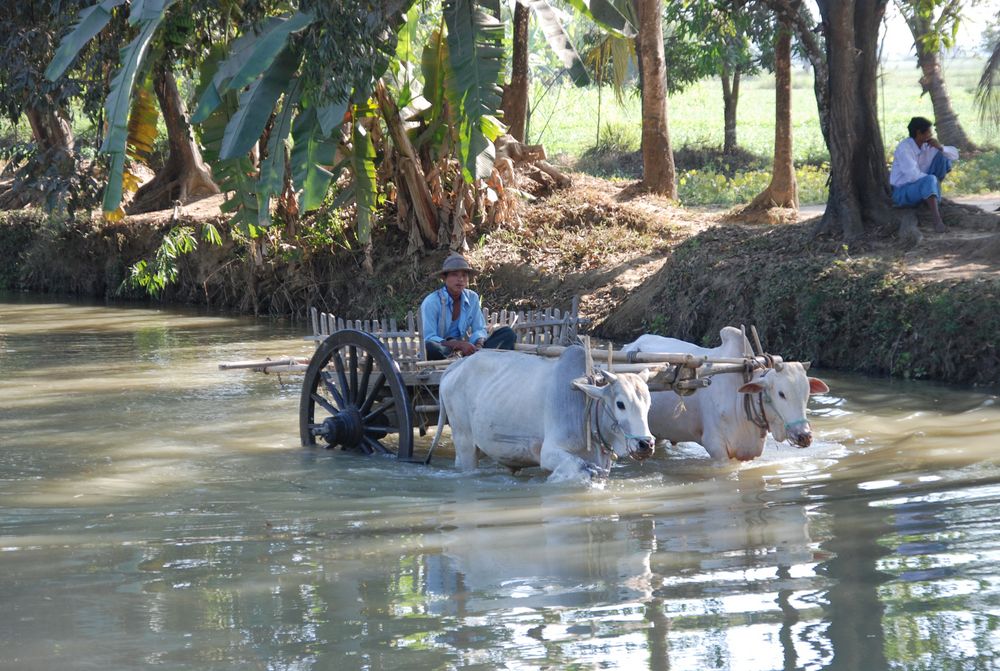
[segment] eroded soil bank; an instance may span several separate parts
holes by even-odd
[[[893,238],[872,241],[864,252],[847,253],[841,244],[812,238],[814,220],[765,226],[723,222],[720,213],[687,210],[623,185],[575,174],[573,186],[522,207],[517,226],[483,232],[468,256],[483,271],[476,282],[490,307],[568,306],[573,295],[581,295],[581,312],[593,320],[593,334],[623,343],[644,332],[663,333],[713,346],[723,325],[756,324],[767,351],[833,368],[980,385],[1000,385],[1000,216],[957,205],[945,209],[949,232],[935,236],[923,223],[924,240],[907,251]],[[226,234],[222,247],[201,243],[195,252],[179,257],[180,277],[158,300],[250,313],[303,316],[312,306],[347,317],[404,316],[437,281],[432,277],[446,250],[405,258],[405,237],[390,225],[376,239],[369,273],[362,253],[341,248],[306,249],[275,240],[264,245],[262,255]],[[225,231],[215,198],[185,207],[177,222],[169,211],[134,217],[119,225],[83,224],[53,225],[39,212],[0,212],[0,287],[98,297],[146,300],[140,290],[126,285],[130,265],[141,259],[151,259],[165,232],[178,223],[198,228],[211,221]]]

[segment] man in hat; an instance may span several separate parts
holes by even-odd
[[[477,272],[462,255],[453,252],[444,261],[438,273],[444,284],[425,298],[421,305],[421,326],[423,330],[427,360],[443,360],[457,353],[467,357],[482,348],[513,349],[517,336],[510,327],[500,327],[488,336],[478,293],[467,288],[472,276]]]

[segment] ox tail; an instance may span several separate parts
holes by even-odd
[[[438,421],[434,438],[423,463],[427,465],[430,463],[433,453],[442,438],[444,425],[447,423],[447,414],[442,396],[440,390],[445,378],[451,370],[457,368],[457,365],[460,361],[450,365],[443,373],[438,387],[439,391],[438,397],[439,401]]]
[[[445,407],[443,403],[439,401],[439,415],[435,435],[426,457],[423,463],[427,465],[430,463],[433,453],[440,441],[443,433],[444,426],[447,420]]]

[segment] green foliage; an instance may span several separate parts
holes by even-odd
[[[942,184],[946,198],[952,194],[980,194],[1000,191],[1000,151],[988,151],[955,162],[953,169]]]
[[[738,171],[730,177],[712,169],[704,170],[692,169],[681,172],[678,177],[678,200],[685,205],[718,205],[729,206],[748,203],[766,188],[771,178],[770,170]],[[828,195],[827,182],[829,171],[828,166],[815,166],[803,165],[796,168],[796,177],[799,194],[799,199],[802,204],[825,203]]]
[[[132,287],[140,287],[153,296],[158,296],[167,285],[175,282],[179,273],[178,258],[193,251],[197,246],[194,229],[188,226],[180,226],[172,229],[165,235],[152,261],[141,260],[132,266],[126,284]],[[218,239],[218,233],[213,226],[214,237]]]
[[[618,152],[622,153],[634,151],[639,149],[641,138],[639,129],[634,126],[617,123],[608,123],[601,128],[599,138],[595,150],[601,153],[607,153]]]

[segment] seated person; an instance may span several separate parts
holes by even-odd
[[[425,298],[421,305],[421,326],[428,360],[443,360],[456,353],[467,357],[482,348],[513,349],[516,338],[515,332],[509,327],[500,327],[488,336],[478,293],[467,288],[471,278],[476,272],[460,254],[452,253],[444,261],[439,274],[444,284]]]
[[[958,159],[958,151],[955,147],[944,146],[933,136],[931,120],[921,117],[913,117],[908,125],[909,137],[900,142],[894,153],[890,176],[893,203],[898,207],[914,206],[923,201],[927,203],[933,215],[936,232],[943,232],[945,228],[937,203],[941,197],[940,183],[951,169],[954,161]]]

